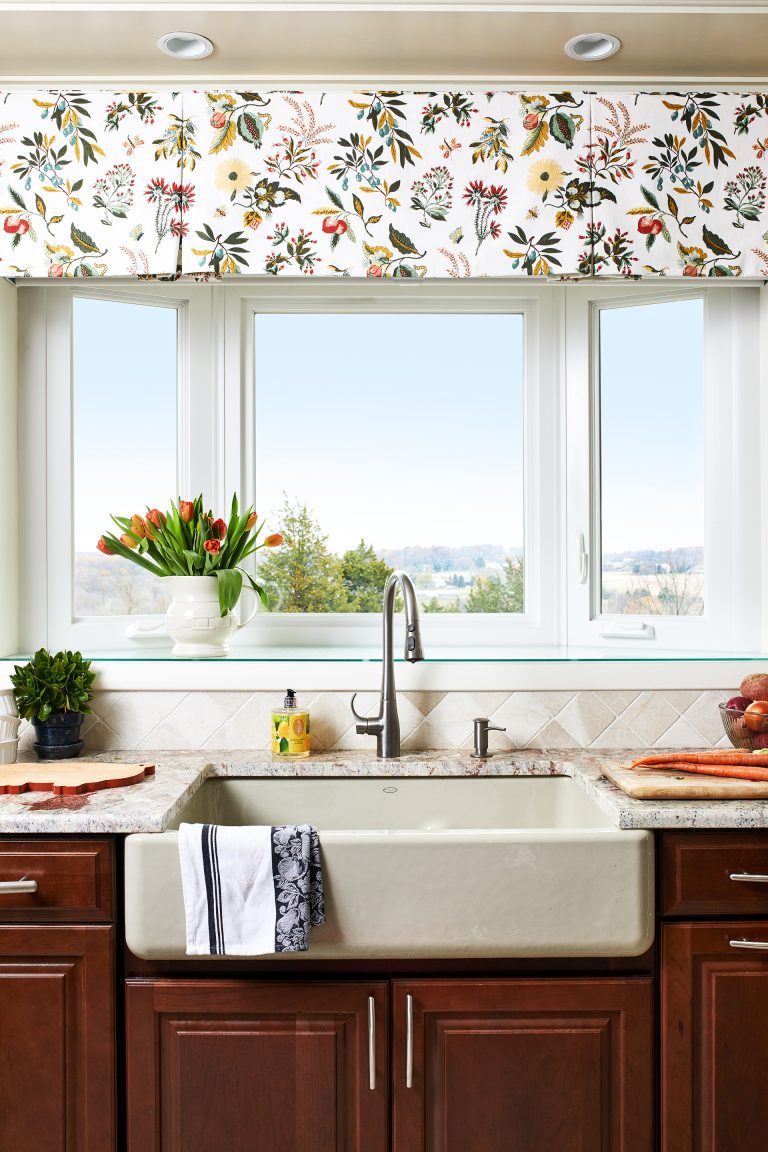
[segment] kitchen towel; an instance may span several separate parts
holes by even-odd
[[[307,951],[310,927],[325,923],[318,832],[310,825],[254,826],[230,826],[181,823],[179,830],[179,847],[186,921],[187,955],[260,955],[271,953]]]

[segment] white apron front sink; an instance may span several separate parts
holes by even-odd
[[[633,956],[646,951],[653,939],[653,834],[616,829],[576,782],[567,777],[506,777],[500,778],[210,779],[204,783],[167,832],[126,837],[125,883],[126,939],[132,953],[148,959],[185,959],[185,924],[178,850],[178,825],[181,821],[230,825],[312,823],[320,832],[327,923],[311,931],[309,958]],[[297,959],[296,954],[281,954],[281,959]]]

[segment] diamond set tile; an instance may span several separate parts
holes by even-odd
[[[403,749],[410,751],[471,747],[473,718],[485,716],[508,731],[491,734],[490,748],[597,748],[710,746],[726,747],[717,706],[731,691],[605,691],[429,692],[400,692],[398,698]],[[281,690],[252,692],[98,692],[93,700],[93,713],[84,724],[85,753],[121,749],[267,749],[270,742],[270,712],[281,701]],[[313,747],[319,751],[371,748],[372,738],[357,735],[348,692],[301,692],[300,703],[311,711]],[[369,716],[378,707],[378,692],[359,693],[356,707]],[[22,737],[21,748],[28,749],[35,737],[30,729]]]

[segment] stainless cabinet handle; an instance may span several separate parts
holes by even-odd
[[[731,940],[729,943],[732,948],[740,949],[759,950],[768,950],[768,942],[744,940]]]
[[[375,1090],[376,1086],[376,1047],[375,1024],[375,1000],[373,996],[368,996],[368,1049],[369,1071],[369,1090]]]
[[[412,1088],[413,1080],[413,999],[411,994],[406,995],[406,1088]]]
[[[0,881],[0,894],[27,893],[35,893],[38,889],[38,881],[22,878],[14,881]]]
[[[729,875],[732,881],[743,882],[768,883],[768,875],[761,874],[741,873],[733,873]]]

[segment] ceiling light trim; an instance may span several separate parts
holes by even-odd
[[[197,33],[185,31],[173,31],[163,35],[157,40],[157,45],[161,52],[179,61],[186,62],[195,62],[207,58],[213,53],[214,47],[212,42],[206,37]]]

